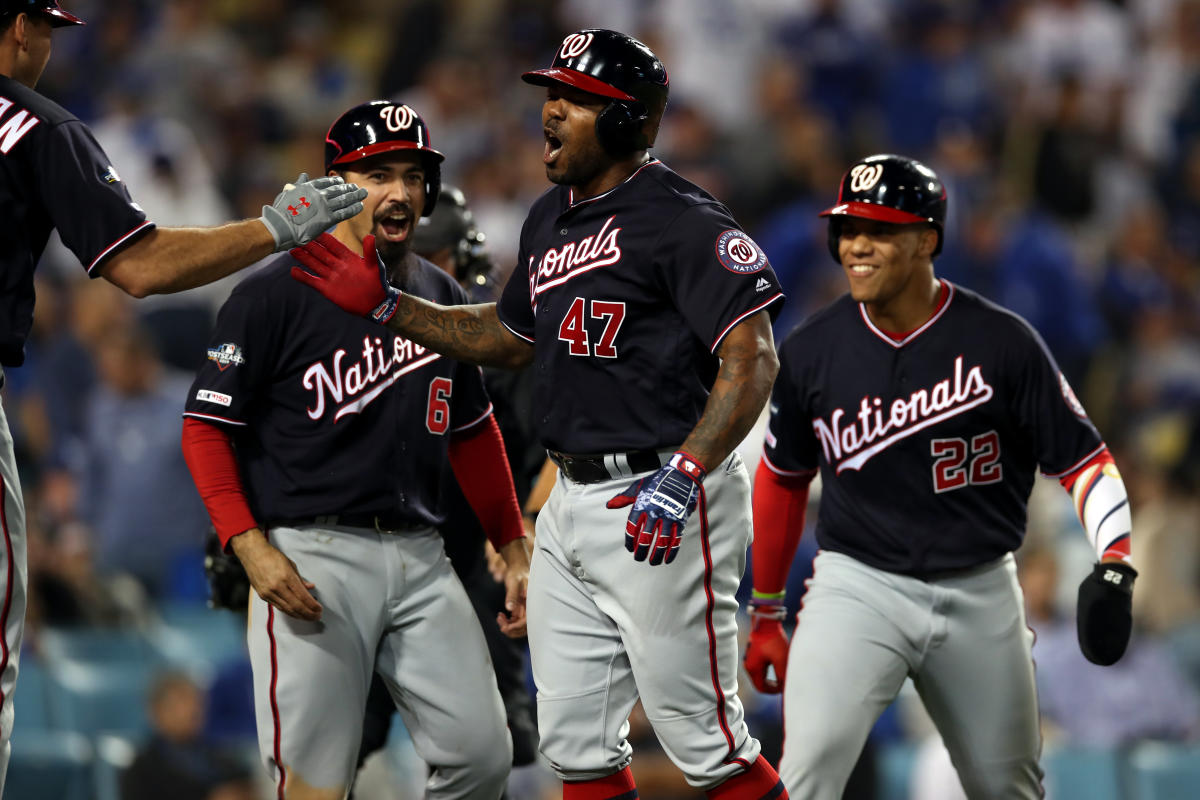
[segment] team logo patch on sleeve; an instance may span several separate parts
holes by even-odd
[[[215,362],[221,371],[232,365],[239,365],[244,364],[246,360],[240,347],[233,343],[225,343],[207,350],[207,356],[208,360]]]
[[[209,390],[198,390],[196,396],[196,400],[213,403],[227,407],[231,406],[232,398],[230,395],[224,394]]]
[[[1061,391],[1065,401],[1074,413],[1081,418],[1086,419],[1087,413],[1075,394],[1064,374],[1060,370],[1058,377]]]
[[[766,255],[746,233],[736,229],[729,229],[720,234],[716,243],[716,251],[719,261],[727,270],[741,274],[751,274],[761,270],[768,264]]]

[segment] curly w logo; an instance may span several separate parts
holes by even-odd
[[[574,33],[567,36],[564,40],[559,52],[560,57],[564,59],[569,59],[577,57],[583,54],[593,41],[593,34],[589,33],[586,34]]]
[[[414,120],[415,113],[412,109],[405,105],[399,105],[397,106],[388,106],[380,109],[379,115],[384,121],[386,126],[390,131],[395,132],[409,128]]]

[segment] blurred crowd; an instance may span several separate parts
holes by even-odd
[[[519,81],[520,72],[547,64],[566,31],[609,26],[642,38],[670,70],[671,96],[655,155],[723,200],[770,257],[789,297],[776,337],[845,290],[843,277],[830,260],[817,211],[832,203],[843,166],[870,152],[897,152],[924,160],[939,172],[950,193],[946,245],[935,271],[1023,314],[1043,336],[1116,456],[1133,506],[1136,634],[1129,657],[1091,682],[1092,669],[1054,628],[1071,617],[1074,587],[1087,569],[1087,545],[1061,488],[1035,491],[1029,543],[1021,555],[1035,629],[1048,730],[1092,744],[1119,747],[1146,737],[1194,741],[1200,734],[1200,333],[1200,0],[295,0],[71,0],[68,7],[89,25],[54,36],[55,53],[38,89],[89,122],[136,200],[161,225],[201,225],[257,215],[285,178],[321,171],[325,129],[342,110],[375,96],[402,99],[422,113],[445,160],[444,177],[464,189],[502,279],[516,261],[517,237],[528,206],[547,186],[541,162],[540,91]],[[7,371],[4,389],[28,503],[31,577],[29,645],[36,649],[38,625],[136,625],[156,603],[203,602],[202,543],[208,521],[179,452],[180,416],[192,369],[204,358],[212,316],[238,276],[204,289],[139,304],[87,277],[67,251],[51,248],[39,270],[37,315],[25,366]],[[1121,716],[1120,731],[1086,716],[1108,717],[1114,701],[1163,712]],[[1152,698],[1170,690],[1183,699],[1174,704]]]

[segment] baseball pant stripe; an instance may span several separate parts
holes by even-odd
[[[703,486],[700,486],[697,512],[700,522],[702,552],[705,564],[704,577],[704,588],[706,596],[705,620],[708,639],[710,674],[715,694],[719,725],[729,747],[724,763],[738,763],[748,768],[749,764],[742,758],[730,758],[735,749],[735,740],[728,726],[725,710],[725,698],[721,686],[717,661],[717,641],[713,621],[715,599],[712,588],[712,577],[713,567],[710,546],[706,496]]]
[[[13,593],[14,571],[14,554],[4,501],[6,487],[2,476],[0,476],[0,527],[2,527],[6,553],[5,594],[3,609],[0,613],[0,648],[2,652],[0,659],[0,676],[7,670],[10,656],[10,650],[7,636],[8,622]],[[3,705],[10,699],[4,694],[2,682],[0,685],[0,713],[2,713]],[[0,781],[4,776],[0,775]]]
[[[284,800],[285,796],[286,771],[283,763],[281,751],[281,726],[276,691],[278,675],[278,668],[276,644],[274,630],[274,606],[267,603],[267,631],[270,644],[271,671],[270,692],[270,703],[273,717],[274,729],[274,756],[279,774],[277,786],[277,794],[278,800]]]

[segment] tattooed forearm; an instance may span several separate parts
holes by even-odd
[[[769,320],[765,312],[760,312],[737,326],[727,337],[719,351],[721,366],[701,418],[682,447],[710,470],[721,463],[752,428],[769,396],[778,367]]]
[[[395,314],[387,326],[397,333],[423,346],[454,359],[484,365],[517,369],[532,361],[533,347],[509,332],[499,321],[494,303],[488,304],[456,306],[443,306],[406,294],[400,298]]]

